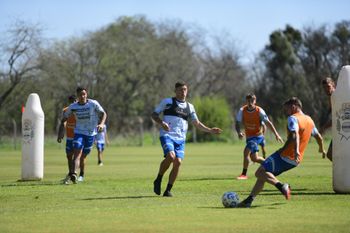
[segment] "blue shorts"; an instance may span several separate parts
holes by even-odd
[[[83,154],[86,155],[88,155],[90,152],[93,146],[94,140],[94,136],[90,136],[79,134],[75,134],[73,143],[74,149],[83,150]]]
[[[246,141],[246,148],[248,148],[251,152],[252,153],[258,152],[259,150],[258,146],[261,145],[261,146],[265,146],[265,140],[263,135],[259,135],[261,136],[256,136],[247,138]]]
[[[280,154],[277,152],[275,152],[265,160],[262,164],[266,171],[271,173],[276,176],[297,166],[292,164],[291,164],[282,159]]]
[[[176,141],[167,136],[163,136],[161,137],[160,138],[161,146],[162,146],[164,154],[164,158],[170,151],[174,151],[175,154],[177,158],[181,158],[183,161],[184,157],[184,154],[185,144],[184,140],[183,142]]]
[[[66,154],[71,153],[74,151],[73,143],[73,139],[69,138],[69,140],[67,137],[66,142]]]
[[[103,143],[96,143],[96,146],[97,150],[101,152],[105,150],[104,149],[105,144]]]

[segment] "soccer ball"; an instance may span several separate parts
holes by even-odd
[[[233,208],[237,206],[239,202],[239,197],[237,193],[230,191],[229,192],[225,192],[222,197],[222,203],[224,207],[229,208]]]

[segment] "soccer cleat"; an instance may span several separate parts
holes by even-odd
[[[75,173],[70,175],[71,181],[75,184],[77,184],[77,179],[78,179],[76,174]]]
[[[156,193],[158,195],[162,194],[161,193],[161,182],[156,179],[156,181],[155,179],[153,183],[154,187],[154,193]]]
[[[236,178],[236,179],[240,180],[244,180],[248,179],[248,176],[241,174],[241,175]]]
[[[103,166],[103,164],[104,163],[100,162],[99,161],[98,166]]]
[[[285,183],[287,184],[283,184],[282,189],[282,194],[285,196],[286,200],[290,200],[291,198],[291,190],[289,184]]]
[[[68,173],[66,176],[62,181],[63,184],[69,184],[70,182],[70,176]]]
[[[239,203],[238,203],[236,207],[239,208],[250,208],[252,203],[253,202],[248,202],[245,200],[243,201]]]
[[[171,192],[166,190],[163,195],[165,197],[173,197],[172,193]]]
[[[76,181],[80,182],[84,181],[84,177],[83,176],[79,176],[78,180]]]

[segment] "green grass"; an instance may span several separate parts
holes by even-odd
[[[241,172],[243,143],[240,144],[190,144],[186,146],[186,156],[181,169],[179,177],[173,188],[174,198],[165,198],[154,195],[152,183],[162,158],[160,146],[132,147],[107,147],[103,167],[97,167],[96,150],[90,154],[87,163],[85,182],[74,185],[63,185],[58,181],[63,178],[67,169],[63,146],[51,146],[45,149],[45,165],[44,180],[40,182],[17,182],[21,175],[21,152],[8,149],[0,150],[0,232],[112,232],[192,232],[250,232],[254,233],[275,232],[350,232],[350,196],[335,194],[332,189],[332,179],[331,162],[320,158],[314,143],[309,146],[302,165],[280,176],[281,181],[290,183],[292,190],[292,200],[288,201],[273,187],[267,184],[264,191],[258,196],[251,209],[228,209],[221,206],[221,195],[227,191],[236,191],[242,200],[248,195],[255,181],[254,174],[258,164],[251,165],[248,172],[250,179],[240,182],[234,178]],[[279,145],[268,145],[267,152],[273,152]],[[163,181],[163,189],[166,185],[168,172]]]

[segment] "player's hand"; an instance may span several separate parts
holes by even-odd
[[[210,133],[217,134],[221,134],[222,130],[222,129],[215,127],[214,127],[210,129]]]
[[[243,132],[240,132],[238,135],[239,139],[242,140],[245,135]]]
[[[100,124],[98,125],[97,126],[97,130],[98,132],[102,132],[104,127],[104,124]]]
[[[58,137],[57,140],[58,143],[61,143],[62,142],[62,138]]]
[[[276,136],[276,140],[281,143],[284,143],[284,140],[280,137],[281,136],[277,134]]]
[[[161,126],[163,129],[164,130],[168,132],[169,130],[170,132],[170,127],[166,122],[162,121]]]
[[[322,155],[322,158],[325,159],[326,157],[326,152],[323,148],[319,148],[319,153],[323,154]]]

